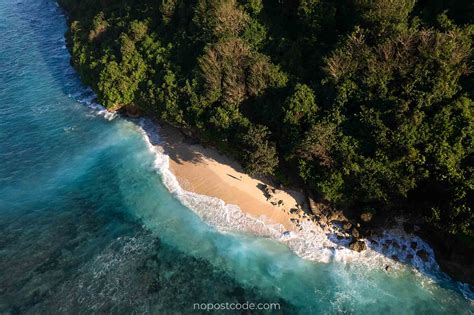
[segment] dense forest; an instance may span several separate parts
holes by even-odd
[[[474,186],[473,117],[474,82],[473,75],[474,2],[470,0],[125,0],[59,0],[69,15],[68,45],[72,55],[72,61],[83,81],[95,90],[101,103],[112,111],[127,107],[187,130],[238,159],[250,174],[273,176],[284,184],[297,184],[306,188],[317,198],[356,216],[366,210],[377,216],[403,215],[424,220],[439,229],[455,234],[473,237],[473,190]]]

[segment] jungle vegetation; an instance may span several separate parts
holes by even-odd
[[[130,105],[149,115],[193,132],[239,160],[249,173],[274,176],[284,183],[297,181],[318,197],[341,209],[357,213],[370,209],[376,213],[391,216],[401,214],[422,218],[442,231],[473,236],[473,108],[474,89],[473,68],[474,2],[466,0],[139,0],[59,0],[69,15],[68,45],[72,55],[72,62],[84,82],[95,90],[102,104],[113,111]]]

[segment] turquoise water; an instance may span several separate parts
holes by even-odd
[[[327,314],[473,314],[474,307],[460,292],[456,283],[442,278],[422,275],[407,266],[388,273],[376,265],[341,262],[321,263],[300,259],[284,245],[268,238],[259,238],[244,233],[220,232],[180,202],[176,193],[171,194],[163,183],[165,174],[157,172],[157,159],[136,123],[117,118],[110,120],[84,104],[84,100],[90,100],[94,97],[79,81],[69,62],[69,56],[64,46],[65,16],[52,0],[0,0],[0,313],[155,313],[167,311],[192,312],[194,303],[250,302],[257,303],[280,303],[280,313]],[[195,195],[194,206],[198,207],[201,199]]]

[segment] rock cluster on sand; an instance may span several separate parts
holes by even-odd
[[[263,190],[264,190],[264,194],[266,198],[266,200],[270,202],[271,204],[275,206],[282,207],[285,205],[283,200],[278,198],[276,196],[280,191],[268,185],[264,185]]]

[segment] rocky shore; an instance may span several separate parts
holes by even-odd
[[[333,208],[323,202],[317,202],[308,192],[295,189],[284,189],[267,179],[253,178],[244,173],[240,165],[233,160],[220,154],[215,149],[202,146],[197,138],[185,134],[178,129],[166,124],[160,124],[159,134],[162,138],[164,150],[170,157],[170,167],[184,189],[201,194],[217,197],[230,204],[236,204],[246,213],[255,217],[264,216],[274,223],[281,224],[289,231],[301,231],[303,222],[311,221],[318,226],[336,243],[357,252],[363,252],[369,248],[380,252],[395,262],[410,263],[417,259],[422,262],[427,262],[430,258],[430,253],[414,241],[400,242],[395,239],[380,239],[386,229],[393,228],[394,220],[383,222],[370,210],[364,211],[356,218],[348,218],[343,212]],[[440,234],[422,225],[405,223],[403,227],[408,239],[411,235],[427,241],[433,248],[435,258],[442,270],[454,279],[471,285],[474,283],[473,250],[459,245],[452,237]],[[131,110],[126,113],[133,118],[138,116],[137,111]],[[385,270],[389,271],[391,267],[387,265]]]

